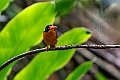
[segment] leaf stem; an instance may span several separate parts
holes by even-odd
[[[64,46],[56,46],[56,49],[54,50],[55,49],[53,48],[49,48],[48,51],[49,51],[55,50],[54,51],[57,50],[66,50],[76,48],[87,48],[100,49],[114,48],[120,48],[120,45],[66,45]],[[16,56],[12,58],[11,58],[0,66],[0,72],[2,70],[11,63],[15,61],[28,55],[37,54],[40,52],[42,52],[47,51],[46,48],[40,48],[42,49],[37,49],[26,52]]]

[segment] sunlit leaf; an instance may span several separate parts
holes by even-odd
[[[30,47],[40,42],[41,42],[42,38],[42,33],[46,25],[51,24],[52,24],[54,20],[55,12],[54,4],[53,4],[49,2],[39,2],[41,3],[37,3],[30,6],[21,12],[7,24],[3,30],[1,31],[0,36],[0,65],[4,63],[6,61],[12,57],[13,57],[28,50]],[[8,67],[7,67],[3,70],[0,72],[0,79],[3,80],[5,80],[2,78],[4,78],[6,73],[10,67],[9,65]]]

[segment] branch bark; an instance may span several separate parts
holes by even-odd
[[[2,70],[11,63],[15,61],[28,55],[37,54],[40,52],[49,51],[54,51],[52,50],[56,51],[55,50],[66,50],[76,48],[87,48],[100,49],[113,48],[120,48],[120,45],[67,45],[63,46],[56,46],[56,49],[54,50],[55,49],[53,48],[49,48],[47,51],[46,48],[43,48],[29,51],[16,56],[10,59],[4,63],[0,66],[0,72]]]

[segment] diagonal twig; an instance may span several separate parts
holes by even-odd
[[[76,48],[87,48],[100,49],[113,48],[120,48],[120,45],[66,45],[64,46],[56,46],[56,49],[55,50],[66,50]],[[37,54],[40,52],[42,52],[47,51],[46,48],[42,48],[40,49],[32,50],[21,54],[14,57],[10,59],[4,63],[0,66],[0,71],[10,64],[11,63],[15,61],[28,55]],[[53,48],[49,48],[48,51],[49,51],[54,50]]]

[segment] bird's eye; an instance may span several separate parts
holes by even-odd
[[[52,25],[47,25],[44,31],[44,32],[48,32],[50,29],[49,28],[51,27],[48,27]]]

